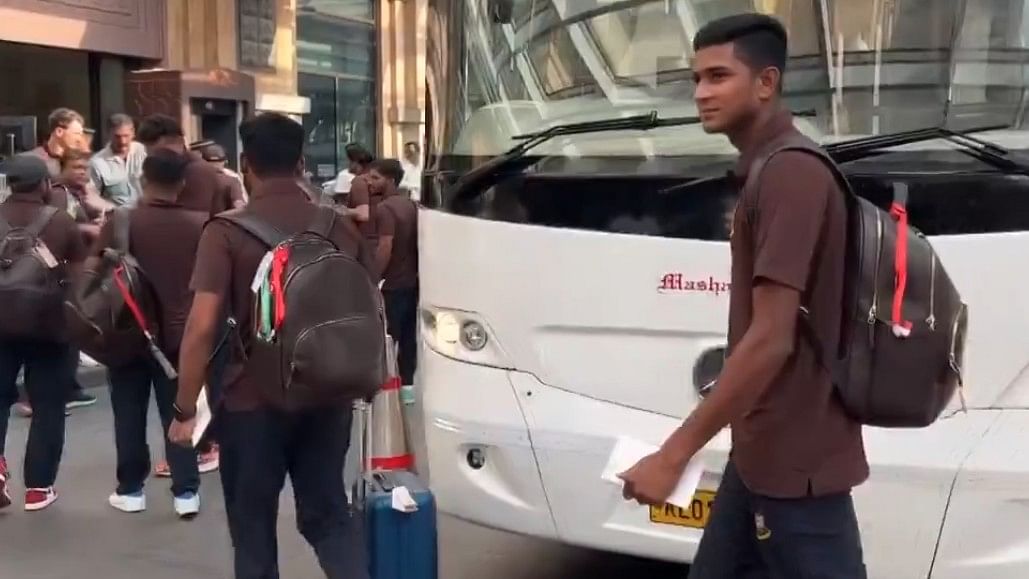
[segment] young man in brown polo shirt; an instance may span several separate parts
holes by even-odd
[[[372,163],[366,176],[370,190],[383,198],[376,206],[375,219],[377,229],[376,264],[382,278],[382,290],[390,335],[398,342],[398,366],[403,385],[412,385],[416,368],[417,354],[416,334],[417,325],[418,287],[417,205],[409,196],[409,191],[398,189],[405,173],[397,159],[380,159]]]
[[[332,579],[351,577],[347,548],[348,509],[342,474],[350,436],[351,408],[346,405],[294,413],[283,413],[268,399],[253,366],[248,364],[245,348],[254,338],[252,282],[267,249],[259,240],[229,222],[218,220],[210,222],[202,234],[191,286],[195,293],[182,343],[176,420],[168,431],[172,440],[189,445],[195,423],[196,401],[204,380],[207,361],[222,324],[224,306],[229,307],[239,332],[227,369],[218,433],[221,449],[221,474],[229,527],[233,542],[236,579],[274,579],[278,578],[276,526],[279,498],[286,476],[290,476],[297,504],[297,524],[302,535],[311,544],[326,575]],[[267,113],[242,123],[240,131],[247,182],[252,185],[250,202],[245,210],[287,235],[308,229],[319,210],[298,183],[303,170],[303,126],[283,115]],[[338,249],[357,257],[370,273],[374,269],[359,232],[351,220],[338,216],[329,236]]]
[[[691,571],[691,579],[755,577],[852,579],[867,577],[850,490],[868,477],[860,425],[845,414],[827,372],[822,368],[807,337],[798,335],[799,309],[804,304],[823,351],[834,351],[838,345],[844,286],[846,211],[844,198],[828,167],[810,153],[787,151],[771,157],[755,184],[742,190],[731,233],[732,271],[729,324],[729,354],[716,386],[657,453],[647,457],[623,475],[625,496],[646,504],[661,504],[667,499],[689,460],[721,429],[731,424],[732,452]],[[752,163],[784,139],[798,134],[780,98],[787,53],[786,33],[780,23],[764,15],[745,14],[714,21],[702,28],[694,39],[695,97],[705,131],[725,134],[741,153],[734,175],[744,184]]]
[[[345,215],[353,219],[367,241],[374,242],[376,238],[375,213],[375,207],[382,198],[381,193],[374,192],[369,186],[367,174],[370,165],[374,160],[372,154],[362,146],[352,142],[346,146],[345,151],[349,162],[348,169],[353,176],[350,186],[345,205],[338,210]]]
[[[156,294],[160,325],[157,337],[160,348],[172,363],[176,364],[183,330],[192,299],[189,285],[201,232],[209,216],[208,212],[185,209],[176,201],[185,184],[186,157],[167,149],[157,149],[144,160],[142,168],[143,195],[129,211],[129,250],[144,271]],[[146,510],[144,486],[150,467],[150,452],[147,442],[147,418],[152,388],[162,424],[166,430],[172,422],[177,382],[169,379],[149,353],[141,353],[136,359],[109,370],[117,456],[117,489],[108,499],[112,508],[131,513]],[[181,518],[193,518],[200,510],[199,486],[200,482],[196,453],[193,448],[167,443],[164,450],[170,464],[174,512]],[[92,253],[97,258],[114,243],[115,220],[109,219],[104,225]]]
[[[176,202],[185,210],[206,211],[211,216],[234,208],[233,183],[195,152],[187,149],[183,128],[175,118],[161,114],[155,114],[143,119],[136,133],[136,139],[146,147],[148,155],[162,148],[186,156],[188,163],[186,167],[185,185]],[[209,385],[209,394],[213,405],[220,394],[222,378],[221,373],[226,353],[222,349],[211,364],[211,379]],[[217,444],[212,444],[199,454],[201,472],[211,472],[220,466]],[[171,475],[168,463],[163,461],[154,469],[157,476],[166,477]]]
[[[65,441],[65,403],[71,386],[77,360],[70,355],[71,350],[63,329],[63,312],[54,312],[60,319],[36,321],[54,333],[44,338],[0,338],[0,509],[10,505],[11,499],[7,486],[9,471],[3,456],[8,424],[9,407],[17,398],[16,382],[19,371],[25,369],[25,389],[33,409],[24,465],[25,509],[31,511],[43,510],[58,499],[54,486]],[[65,267],[64,280],[72,280],[78,275],[86,255],[86,248],[74,221],[67,213],[46,205],[45,200],[49,185],[48,171],[43,161],[36,156],[15,156],[0,166],[0,173],[5,174],[11,193],[0,207],[0,240],[16,228],[41,227],[36,238],[44,244],[37,254],[49,267]],[[44,225],[41,219],[45,211],[51,213]],[[0,335],[7,331],[0,326]],[[6,293],[7,299],[17,299]]]

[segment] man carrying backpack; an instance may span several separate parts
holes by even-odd
[[[156,298],[159,324],[157,342],[165,355],[173,364],[178,358],[179,345],[192,298],[189,286],[200,236],[209,214],[205,211],[188,210],[178,204],[177,197],[184,187],[187,158],[173,151],[161,148],[148,155],[142,165],[143,195],[135,208],[120,210],[105,223],[93,252],[100,259],[106,249],[116,247],[115,236],[119,226],[127,233],[128,252],[138,264]],[[150,352],[140,348],[138,355],[128,362],[109,369],[117,455],[117,490],[108,498],[112,508],[131,513],[146,510],[144,484],[150,469],[150,453],[146,438],[150,393],[153,389],[162,424],[166,430],[174,418],[173,408],[177,387],[176,380],[169,378]],[[195,449],[167,442],[165,450],[171,473],[174,512],[182,519],[197,515],[200,508],[198,464]]]
[[[176,419],[169,430],[171,440],[188,445],[195,427],[196,400],[203,384],[208,358],[221,327],[223,306],[227,304],[239,326],[226,374],[217,434],[221,445],[221,475],[238,579],[274,579],[278,577],[276,527],[279,498],[286,476],[290,476],[297,503],[297,523],[302,535],[312,545],[327,578],[349,577],[346,528],[349,515],[342,474],[350,433],[352,399],[372,394],[383,379],[383,323],[370,273],[373,267],[359,231],[351,220],[310,202],[298,183],[303,171],[303,127],[282,114],[263,114],[240,125],[246,181],[252,185],[250,204],[217,217],[208,224],[201,238],[191,287],[195,293],[182,343]]]
[[[843,309],[847,216],[844,194],[827,163],[807,151],[784,151],[769,158],[755,181],[746,177],[765,152],[799,135],[780,99],[787,54],[787,34],[780,23],[764,15],[744,14],[707,23],[694,37],[695,98],[705,131],[725,134],[741,153],[734,175],[744,185],[735,213],[731,237],[732,269],[727,359],[716,386],[655,454],[646,457],[622,475],[625,498],[659,506],[669,497],[690,459],[724,427],[731,425],[732,449],[711,515],[690,572],[690,578],[803,577],[864,578],[867,574],[850,490],[869,476],[860,424],[848,415],[815,351],[836,352]],[[812,339],[801,338],[801,323],[810,324]],[[802,304],[808,312],[807,321],[799,318]]]
[[[20,368],[25,368],[25,388],[33,411],[24,463],[25,511],[39,511],[49,506],[58,498],[54,486],[64,445],[65,425],[65,403],[72,384],[77,359],[73,359],[67,339],[63,305],[69,281],[77,277],[86,254],[86,248],[74,221],[67,213],[45,204],[49,175],[45,162],[34,156],[23,155],[11,158],[0,165],[0,173],[5,175],[12,194],[0,206],[0,305],[0,405],[0,508],[10,506],[11,498],[7,488],[9,469],[3,457],[10,407],[17,399],[16,381]]]

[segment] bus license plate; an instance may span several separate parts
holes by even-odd
[[[691,504],[687,509],[673,505],[655,506],[650,506],[650,520],[654,523],[701,529],[705,527],[709,519],[716,492],[699,490],[695,494]]]

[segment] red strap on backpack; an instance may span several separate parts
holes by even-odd
[[[286,313],[286,305],[284,291],[284,278],[289,255],[288,248],[280,246],[275,249],[273,256],[271,278],[272,291],[275,301],[274,314],[274,329],[280,330],[284,321]]]
[[[898,337],[905,337],[910,334],[912,323],[903,319],[902,308],[906,290],[908,267],[907,263],[908,255],[908,214],[906,210],[906,188],[902,192],[896,191],[894,200],[890,208],[890,214],[897,222],[897,233],[895,253],[895,288],[892,306],[892,323],[894,334]]]

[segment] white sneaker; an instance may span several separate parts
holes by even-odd
[[[186,493],[174,498],[174,510],[179,517],[185,519],[190,519],[196,516],[200,510],[200,497],[198,493]]]
[[[117,493],[112,493],[109,498],[109,504],[114,508],[123,512],[130,513],[138,513],[146,510],[146,499],[144,494],[141,492],[136,494],[126,495],[121,495]]]

